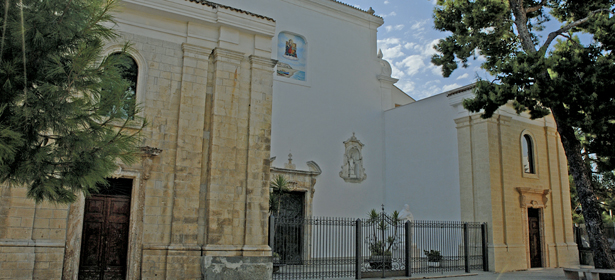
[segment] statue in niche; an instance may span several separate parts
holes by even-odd
[[[366,175],[365,171],[363,167],[363,161],[361,153],[362,148],[364,145],[356,138],[353,132],[353,136],[344,142],[345,147],[344,162],[342,169],[339,174],[346,182],[359,183],[366,179]]]

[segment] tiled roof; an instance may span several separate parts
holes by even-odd
[[[187,1],[196,3],[208,6],[217,9],[221,8],[229,10],[236,12],[242,13],[259,18],[261,18],[270,21],[274,22],[276,21],[272,18],[246,11],[228,6],[223,5],[205,0],[185,0]]]
[[[339,4],[347,6],[363,12],[373,15],[379,18],[383,18],[382,17],[375,15],[373,10],[372,10],[370,6],[370,11],[363,10],[352,5],[347,4],[340,1],[334,0],[329,0],[332,2],[339,3]]]

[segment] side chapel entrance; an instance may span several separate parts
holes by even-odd
[[[107,179],[109,187],[100,186],[100,192],[86,199],[85,204],[82,239],[79,268],[79,279],[113,280],[126,279],[127,265],[127,256],[129,236],[130,206],[133,179]]]
[[[530,259],[530,263],[532,268],[537,267],[542,267],[541,241],[540,228],[540,209],[532,208],[528,208],[528,225],[529,239]]]
[[[517,187],[516,189],[520,196],[520,206],[522,210],[524,236],[528,239],[525,240],[526,246],[526,254],[527,266],[528,268],[548,266],[549,263],[548,254],[542,254],[545,252],[544,243],[544,236],[543,227],[544,219],[542,218],[543,214],[543,210],[547,207],[548,198],[546,197],[552,192],[548,189],[541,189]]]

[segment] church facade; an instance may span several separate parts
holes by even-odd
[[[402,209],[407,203],[416,220],[451,220],[488,223],[490,269],[497,271],[526,269],[532,267],[558,267],[578,264],[578,253],[573,238],[566,159],[552,117],[533,120],[505,105],[489,120],[462,109],[461,100],[472,97],[472,85],[416,101],[397,88],[390,67],[376,48],[377,28],[385,22],[381,17],[334,0],[226,0],[219,4],[203,0],[124,0],[116,16],[121,40],[108,43],[105,55],[114,54],[127,41],[132,43],[130,54],[138,68],[136,97],[149,124],[145,129],[141,163],[131,166],[119,165],[110,182],[114,189],[104,194],[83,198],[71,205],[36,204],[25,196],[25,188],[2,188],[0,195],[0,279],[224,279],[271,279],[271,250],[268,245],[269,183],[272,176],[283,175],[290,181],[299,217],[324,216],[360,217],[384,204],[388,212]]]

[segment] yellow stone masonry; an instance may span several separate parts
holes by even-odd
[[[540,235],[543,267],[559,267],[578,264],[577,248],[573,239],[569,189],[566,159],[551,116],[546,117],[542,126],[532,122],[496,114],[491,119],[483,119],[478,114],[456,120],[458,133],[461,198],[461,219],[465,221],[487,222],[489,226],[489,254],[491,270],[506,271],[526,269],[531,267],[529,257],[528,208],[540,208]],[[522,135],[528,133],[534,141],[536,174],[526,174],[522,168],[521,152]]]

